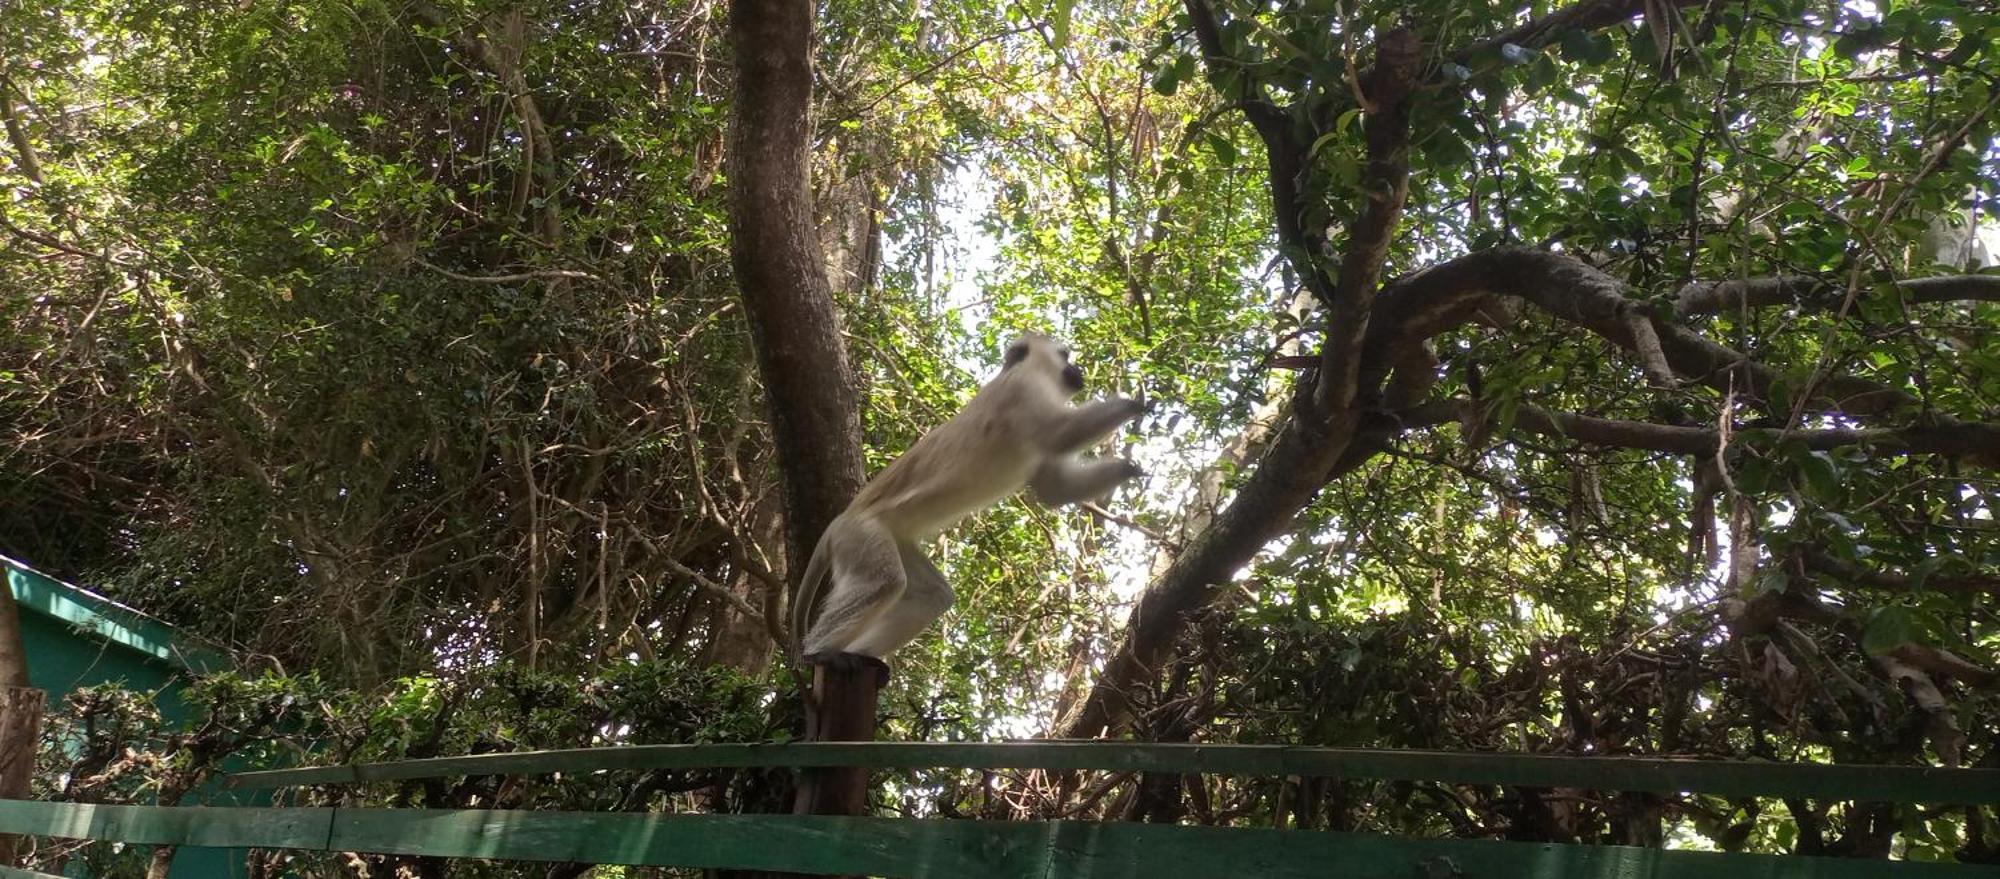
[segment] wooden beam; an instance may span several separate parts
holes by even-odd
[[[1011,768],[1056,770],[1157,771],[1185,774],[1323,777],[1655,792],[1696,792],[1732,796],[1801,797],[1919,803],[2000,804],[2000,770],[1852,764],[1763,763],[1636,757],[1600,757],[1243,745],[1033,741],[989,743],[833,743],[661,745],[527,752],[241,773],[229,778],[230,788],[264,788],[312,784],[337,784],[479,774],[515,775],[645,769],[851,766],[875,768]]]
[[[63,803],[0,799],[0,828],[19,835],[120,841],[139,844],[225,847],[267,847],[324,850],[334,810],[328,808],[172,807]]]
[[[1008,822],[781,815],[682,815],[485,810],[121,807],[0,800],[0,832],[160,844],[225,845],[515,860],[858,874],[916,879],[1130,879],[1134,877],[1255,876],[1264,879],[1400,879],[1411,876],[1477,876],[1481,879],[1715,879],[1983,879],[2000,876],[2000,867],[1855,859],[1697,852],[1625,847],[1410,838],[1371,834],[1063,821]]]

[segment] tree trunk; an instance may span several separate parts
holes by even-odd
[[[732,260],[768,398],[779,469],[785,483],[787,571],[802,572],[820,534],[860,488],[863,476],[855,379],[847,360],[816,231],[808,180],[812,75],[813,6],[803,0],[739,0],[731,6],[730,33],[738,73],[729,145]],[[873,739],[876,694],[871,674],[822,674],[808,704],[808,735],[821,738]],[[866,772],[839,771],[815,773],[805,805],[818,813],[857,814],[866,804]]]
[[[0,584],[0,798],[25,799],[29,797],[45,703],[45,693],[30,686],[27,658],[21,632],[18,607],[10,584]],[[0,866],[18,866],[16,858],[19,837],[0,834]]]
[[[812,6],[800,0],[740,0],[732,5],[730,26],[738,74],[729,150],[732,258],[767,393],[787,506],[787,555],[790,571],[802,571],[818,536],[861,487],[863,474],[855,380],[846,356],[814,225],[807,178],[810,137]]]

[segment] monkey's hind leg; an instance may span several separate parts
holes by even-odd
[[[837,519],[826,534],[827,549],[831,563],[827,589],[820,611],[804,638],[801,652],[809,657],[856,651],[861,634],[900,600],[906,588],[905,570],[893,536],[874,518]]]
[[[950,607],[955,596],[941,572],[912,543],[899,545],[899,557],[907,586],[897,601],[858,634],[850,650],[870,656],[882,657],[911,642]]]

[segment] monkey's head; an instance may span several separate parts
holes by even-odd
[[[1064,388],[1073,394],[1084,389],[1084,378],[1081,369],[1069,361],[1070,350],[1049,337],[1040,333],[1028,332],[1015,339],[1007,348],[1002,372],[1022,369],[1058,378]]]

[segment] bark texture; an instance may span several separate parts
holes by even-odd
[[[765,386],[784,491],[787,571],[803,573],[817,538],[860,489],[863,477],[856,382],[848,363],[816,229],[809,182],[810,112],[812,93],[813,6],[803,0],[739,0],[730,7],[730,33],[737,74],[734,115],[729,137],[730,212],[732,259]],[[872,740],[877,693],[873,675],[836,674],[820,668],[807,701],[807,738],[825,740]],[[800,809],[819,814],[859,814],[866,806],[867,772],[847,770],[809,773],[797,801]]]
[[[736,110],[729,138],[730,218],[733,262],[765,385],[786,499],[787,557],[791,571],[802,571],[818,536],[858,490],[863,480],[857,396],[815,231],[807,174],[810,140],[812,6],[793,0],[745,0],[732,4],[730,29],[737,70]]]

